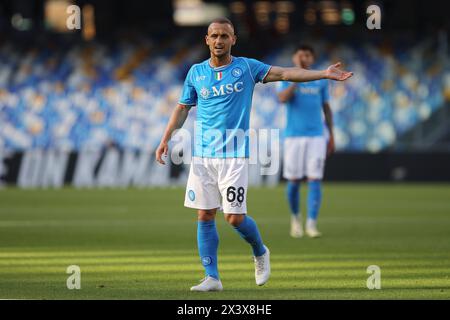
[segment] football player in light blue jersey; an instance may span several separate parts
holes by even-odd
[[[334,152],[334,142],[332,114],[329,103],[328,80],[324,79],[303,83],[280,82],[278,96],[280,101],[286,105],[286,123],[285,134],[283,176],[288,180],[287,189],[287,196],[291,213],[291,236],[297,238],[303,237],[303,228],[301,223],[300,204],[300,180],[306,177],[308,181],[308,190],[306,234],[311,237],[318,237],[322,234],[317,230],[317,219],[322,198],[321,183],[323,176],[326,155]],[[308,70],[314,62],[314,51],[312,47],[307,45],[301,45],[295,51],[292,58],[294,65]],[[328,144],[325,137],[324,120],[328,130]]]
[[[231,48],[236,42],[235,28],[227,18],[215,19],[209,26],[205,41],[210,51],[210,59],[191,67],[186,77],[181,98],[169,121],[159,146],[156,151],[156,160],[165,165],[163,157],[168,155],[168,143],[174,131],[182,127],[191,108],[197,106],[197,118],[194,135],[194,151],[185,196],[185,206],[197,209],[198,218],[197,237],[198,249],[201,262],[205,270],[205,277],[200,284],[191,288],[192,291],[219,291],[223,289],[218,270],[217,253],[219,239],[215,223],[216,210],[222,208],[226,219],[236,231],[252,248],[255,266],[255,279],[257,285],[262,285],[268,281],[270,274],[270,252],[263,242],[255,221],[247,215],[246,202],[248,179],[248,139],[241,134],[249,129],[249,121],[253,90],[256,83],[261,82],[284,81],[302,82],[323,79],[345,80],[353,74],[340,70],[340,64],[330,66],[327,70],[317,71],[307,70],[298,67],[286,68],[271,66],[253,59],[231,56]]]

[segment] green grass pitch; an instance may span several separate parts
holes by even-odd
[[[318,239],[293,239],[288,236],[289,218],[283,187],[250,189],[248,196],[249,213],[256,219],[264,239],[272,253],[272,277],[264,287],[255,286],[253,263],[250,249],[224,221],[222,215],[218,213],[218,228],[220,236],[219,264],[224,291],[219,293],[191,293],[188,288],[197,283],[203,275],[196,249],[196,216],[194,211],[183,207],[184,190],[180,188],[161,189],[43,190],[30,190],[6,189],[0,190],[0,298],[67,299],[376,299],[450,299],[450,185],[420,184],[328,184],[324,187],[324,197],[319,226],[325,237]],[[81,290],[66,289],[66,267],[77,264],[81,269]],[[366,267],[377,264],[381,269],[381,290],[368,290]],[[302,211],[305,212],[306,192],[302,188]]]

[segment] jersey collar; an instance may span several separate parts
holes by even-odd
[[[211,68],[215,71],[219,71],[224,69],[231,65],[234,61],[234,56],[231,56],[231,60],[228,64],[218,67],[213,67],[211,64],[211,58],[209,58],[208,63],[208,64],[210,67]]]

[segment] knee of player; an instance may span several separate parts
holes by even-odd
[[[203,221],[210,221],[215,219],[215,216],[216,210],[198,210],[198,220]]]
[[[235,227],[239,225],[243,221],[244,217],[244,215],[240,214],[239,215],[235,214],[226,214],[225,217],[226,221],[230,224]]]

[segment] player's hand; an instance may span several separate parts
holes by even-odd
[[[341,63],[339,62],[335,64],[328,67],[326,71],[326,78],[329,79],[339,81],[343,81],[349,78],[353,75],[353,72],[348,72],[340,69],[341,65]]]
[[[165,156],[167,156],[168,152],[168,144],[164,142],[161,142],[156,151],[156,161],[164,165],[165,163],[165,162],[162,158],[163,154]]]
[[[335,152],[335,144],[333,135],[330,135],[327,146],[327,156],[329,156]]]

